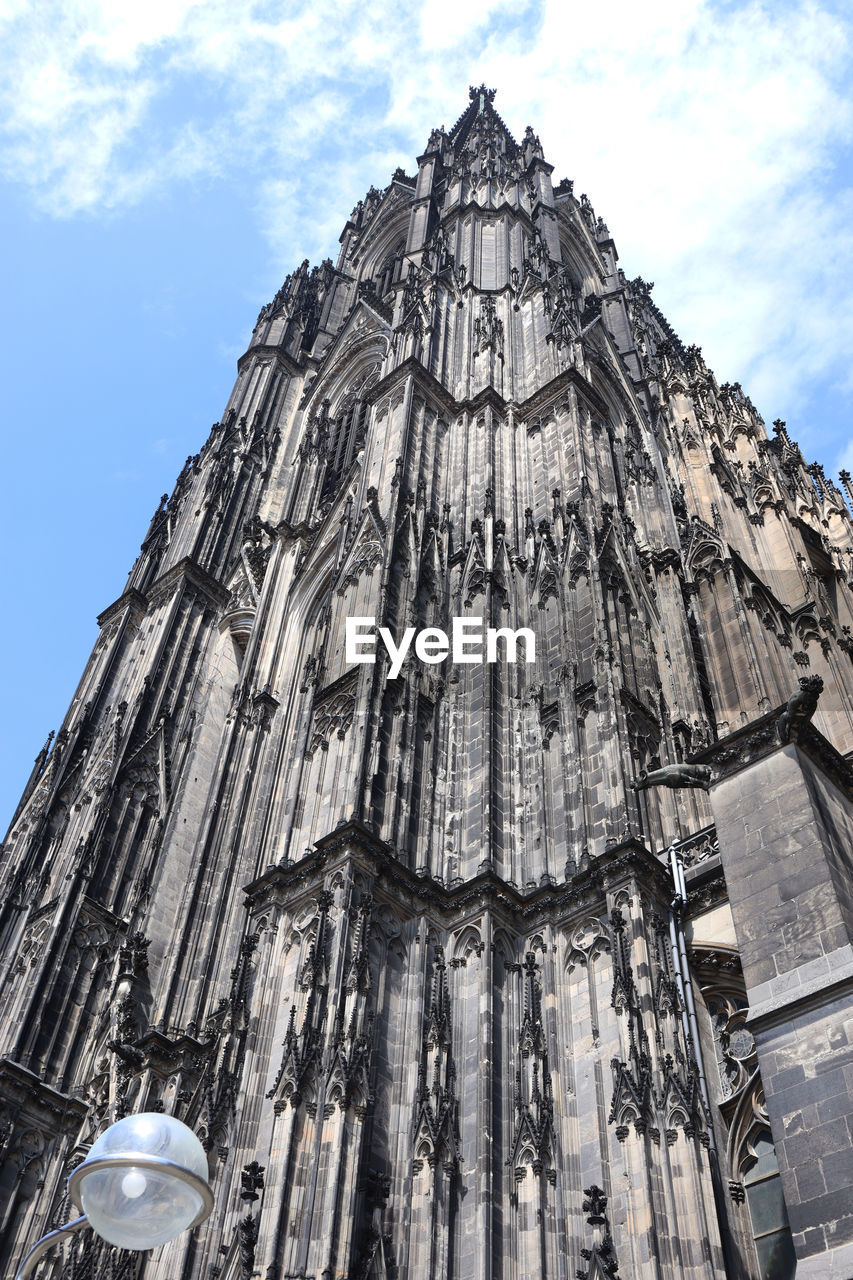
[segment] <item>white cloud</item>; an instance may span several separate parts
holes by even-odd
[[[515,0],[469,0],[463,5],[457,0],[425,0],[420,15],[420,49],[425,50],[447,50],[467,39],[478,29],[499,17],[502,11],[511,11]]]
[[[844,387],[853,340],[851,196],[836,168],[853,136],[850,24],[818,2],[713,4],[706,0],[661,0],[649,7],[632,0],[600,0],[593,6],[541,0],[519,15],[509,0],[351,0],[288,4],[286,16],[255,0],[147,0],[144,6],[117,5],[109,0],[49,0],[36,11],[8,3],[0,21],[5,83],[7,175],[27,183],[40,206],[57,215],[136,202],[156,188],[195,176],[239,174],[253,189],[258,219],[284,271],[302,258],[332,254],[348,207],[371,182],[381,184],[399,162],[410,168],[432,125],[452,122],[467,102],[467,85],[485,80],[499,89],[498,108],[516,133],[532,122],[560,176],[572,176],[609,222],[628,273],[656,277],[658,302],[686,340],[700,342],[721,379],[739,378],[767,417],[793,412],[820,379]]]
[[[853,441],[850,441],[838,456],[834,465],[836,470],[845,470],[850,473],[853,473]]]

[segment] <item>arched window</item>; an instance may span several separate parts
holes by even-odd
[[[370,407],[368,393],[378,380],[380,366],[377,362],[354,380],[340,402],[331,423],[326,451],[326,469],[323,485],[322,498],[331,497],[337,490],[354,459],[363,447],[365,442]]]
[[[782,1191],[781,1179],[771,1135],[769,1129],[761,1129],[752,1134],[747,1145],[754,1162],[743,1176],[743,1180],[758,1260],[760,1280],[793,1280],[796,1270],[796,1259]]]
[[[747,1025],[748,1003],[735,956],[722,950],[695,949],[692,958],[710,1020],[720,1081],[719,1111],[728,1130],[727,1157],[732,1181],[730,1185],[735,1215],[739,1215],[744,1247],[751,1232],[757,1257],[759,1280],[795,1280],[796,1259],[783,1196],[781,1179],[770,1130],[754,1039]],[[744,1199],[749,1218],[744,1214]]]
[[[402,263],[405,250],[405,239],[402,239],[396,247],[389,253],[375,276],[377,297],[382,298],[401,277],[402,271]]]

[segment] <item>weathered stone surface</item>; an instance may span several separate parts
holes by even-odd
[[[750,1007],[747,1023],[754,1035],[794,1241],[800,1260],[819,1254],[825,1275],[843,1273],[846,1246],[853,1235],[853,1098],[844,1069],[853,1066],[853,925],[849,889],[853,864],[853,796],[824,773],[814,758],[792,743],[762,756],[720,780],[712,790],[712,803]],[[746,857],[741,853],[747,832],[757,837]],[[728,752],[725,742],[706,756]]]
[[[131,1280],[526,1280],[626,1275],[638,1280],[752,1280],[758,1267],[749,1208],[758,1149],[772,1180],[771,1120],[801,1275],[842,1275],[849,1248],[851,889],[845,753],[853,746],[849,511],[777,423],[772,440],[741,387],[718,383],[696,347],[682,345],[652,301],[650,285],[621,273],[607,226],[565,180],[555,188],[534,131],[514,140],[482,85],[451,131],[434,130],[413,178],[399,171],[352,210],[336,264],[300,265],[260,314],[223,417],[156,509],[124,592],[99,617],[100,635],[61,729],[41,753],[4,845],[0,902],[0,1261],[9,1273],[29,1242],[65,1215],[64,1176],[106,1125],[129,1110],[168,1110],[194,1126],[208,1150],[216,1209],[194,1234],[139,1261],[83,1242],[67,1247],[56,1274]],[[346,620],[359,617],[391,631],[450,629],[456,616],[535,633],[536,662],[431,663],[410,654],[393,680],[384,648],[372,665],[347,660]],[[683,894],[666,863],[671,845],[686,870]]]

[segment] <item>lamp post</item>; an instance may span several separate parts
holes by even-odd
[[[209,1217],[214,1201],[207,1180],[207,1157],[197,1137],[187,1126],[173,1117],[158,1113],[142,1113],[129,1116],[108,1128],[94,1143],[85,1160],[68,1175],[68,1192],[74,1206],[84,1211],[81,1216],[40,1239],[23,1259],[14,1280],[26,1280],[42,1256],[55,1245],[87,1225],[110,1244],[140,1251],[165,1243]]]

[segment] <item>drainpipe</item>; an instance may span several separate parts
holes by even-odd
[[[670,936],[675,974],[682,1005],[682,1023],[689,1044],[692,1040],[697,1065],[700,1093],[710,1121],[711,1107],[704,1067],[704,1062],[696,1015],[692,983],[687,958],[682,916],[687,897],[683,866],[675,848],[669,850],[670,864],[675,890],[675,896],[670,909]],[[713,1126],[709,1125],[710,1149],[716,1150]]]
[[[669,848],[670,865],[675,893],[669,912],[669,925],[672,962],[681,1005],[682,1026],[687,1046],[692,1043],[697,1067],[699,1088],[708,1119],[708,1154],[715,1205],[718,1221],[726,1275],[731,1280],[742,1274],[730,1231],[704,1063],[683,927],[683,913],[687,898],[684,870],[675,846]]]

